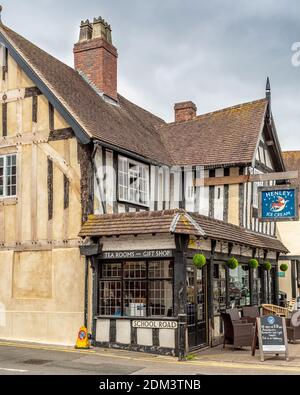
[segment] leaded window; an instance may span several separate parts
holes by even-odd
[[[143,205],[148,206],[149,204],[149,168],[148,166],[132,160],[122,156],[119,156],[118,167],[118,184],[119,200],[125,201],[130,203]]]
[[[16,183],[17,185],[16,179],[17,175],[16,160],[16,154],[11,154],[9,155],[0,156],[0,197],[11,197],[16,196]]]
[[[99,294],[99,315],[139,317],[168,316],[173,316],[173,262],[168,260],[159,260],[157,261],[135,261],[115,263],[105,263],[100,265]]]

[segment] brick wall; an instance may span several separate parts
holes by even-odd
[[[197,108],[196,106],[193,102],[189,101],[188,102],[184,102],[175,104],[174,108],[175,112],[175,122],[182,122],[190,120],[196,117],[197,112]]]
[[[116,48],[102,38],[96,38],[77,43],[74,47],[74,57],[75,69],[82,72],[92,83],[106,95],[116,100],[117,100],[117,60],[118,56]]]

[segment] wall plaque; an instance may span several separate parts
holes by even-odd
[[[178,325],[177,321],[168,321],[142,320],[133,320],[132,323],[132,327],[134,328],[153,329],[177,329]]]

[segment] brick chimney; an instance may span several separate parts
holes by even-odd
[[[105,95],[117,101],[117,61],[118,55],[117,50],[112,44],[111,28],[100,16],[99,18],[94,18],[93,24],[89,20],[81,21],[79,42],[74,45],[74,59],[75,69],[80,72]]]
[[[196,117],[197,113],[197,108],[195,104],[191,101],[185,101],[187,102],[176,103],[174,107],[175,113],[175,122],[182,122],[191,120]]]

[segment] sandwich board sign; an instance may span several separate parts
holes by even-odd
[[[257,344],[257,339],[259,345],[261,361],[263,362],[266,354],[284,355],[287,361],[289,360],[288,349],[288,345],[286,327],[286,323],[285,318],[276,316],[269,315],[271,316],[264,316],[256,318],[256,324],[255,333],[252,346],[252,354],[254,357]]]
[[[260,221],[265,222],[291,221],[295,221],[299,220],[299,216],[298,209],[299,206],[298,201],[298,196],[299,192],[298,188],[290,185],[281,185],[283,186],[260,187],[258,188],[259,200],[259,211],[258,216]]]

